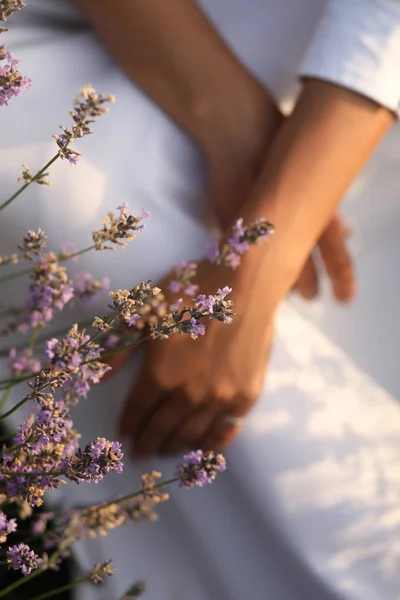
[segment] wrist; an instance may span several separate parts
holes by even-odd
[[[233,163],[236,157],[243,157],[243,147],[258,148],[265,144],[265,139],[271,139],[281,121],[281,115],[273,99],[260,83],[239,64],[229,68],[194,99],[190,109],[188,129],[204,152],[209,164],[225,160]]]

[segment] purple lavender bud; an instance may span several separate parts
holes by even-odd
[[[180,282],[176,280],[173,280],[169,282],[168,286],[168,290],[172,293],[178,293],[181,291],[181,287],[182,287]]]
[[[16,531],[17,527],[17,522],[15,518],[9,519],[2,510],[0,513],[0,544],[6,543],[7,536],[11,533]]]
[[[28,545],[24,543],[22,543],[9,547],[7,551],[7,562],[10,568],[16,570],[20,570],[25,576],[30,574],[32,570],[38,568],[40,564],[39,556],[32,551]]]
[[[190,320],[191,326],[189,330],[190,335],[195,339],[199,336],[201,336],[205,335],[206,330],[205,326],[201,323],[198,323],[194,317],[193,316]]]
[[[197,450],[184,455],[182,463],[177,466],[176,471],[177,476],[180,477],[180,486],[188,488],[195,486],[203,487],[205,485],[213,482],[217,474],[226,470],[226,463],[224,457],[220,454],[210,451],[205,452],[201,450]]]

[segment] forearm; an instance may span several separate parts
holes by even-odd
[[[248,277],[264,283],[257,284],[261,295],[266,295],[271,311],[290,288],[320,234],[349,185],[354,179],[394,120],[392,113],[363,97],[329,83],[311,79],[305,82],[303,92],[294,111],[281,128],[268,154],[261,177],[244,211],[244,218],[248,222],[262,215],[275,224],[276,232],[270,243],[245,258],[244,267],[248,269]]]
[[[135,82],[165,111],[183,128],[190,133],[203,148],[214,142],[217,135],[225,138],[234,121],[253,106],[242,90],[244,86],[240,83],[252,77],[240,63],[193,0],[113,0],[111,10],[109,0],[76,0],[77,4],[88,17],[96,31],[127,75]],[[260,85],[260,99],[266,97]]]

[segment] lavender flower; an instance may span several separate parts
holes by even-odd
[[[128,242],[133,240],[136,236],[136,232],[141,232],[145,226],[141,222],[148,217],[149,213],[143,208],[140,216],[129,215],[127,212],[128,205],[125,203],[117,208],[119,215],[116,215],[112,212],[108,212],[103,221],[103,228],[92,231],[92,236],[96,250],[114,250],[116,247],[109,244],[113,244],[125,248]]]
[[[47,528],[48,522],[54,518],[54,513],[50,512],[42,512],[37,515],[32,524],[31,530],[34,535],[41,535],[45,532]]]
[[[147,305],[143,313],[148,313],[151,308],[148,303],[149,299],[156,296],[161,292],[160,288],[150,286],[152,285],[150,279],[147,283],[142,282],[130,290],[124,290],[120,289],[114,292],[109,292],[114,302],[110,307],[114,312],[113,317],[95,317],[92,325],[101,331],[106,332],[110,330],[112,324],[117,318],[121,320],[129,326],[135,325],[140,318],[139,309]]]
[[[69,144],[78,138],[84,137],[92,132],[89,126],[97,120],[96,117],[106,114],[110,110],[103,104],[114,102],[115,98],[112,96],[105,96],[98,94],[89,84],[81,89],[80,94],[75,100],[73,109],[70,113],[73,123],[70,129],[60,126],[63,133],[60,135],[53,135],[59,149],[58,154],[61,159],[66,159],[71,164],[77,164],[80,154],[69,148]]]
[[[189,262],[183,261],[174,266],[174,272],[176,279],[170,281],[168,287],[169,291],[172,293],[182,293],[190,297],[194,295],[198,292],[199,286],[191,282],[192,278],[196,275],[198,264],[194,262]]]
[[[16,531],[17,527],[17,522],[15,518],[8,518],[3,511],[0,511],[0,544],[5,543],[9,534]]]
[[[243,224],[243,219],[238,219],[233,228],[233,233],[227,244],[223,246],[220,252],[218,244],[214,243],[209,247],[207,255],[210,262],[235,269],[240,265],[242,255],[249,251],[250,246],[258,244],[260,240],[265,239],[274,233],[274,226],[264,219],[260,219],[246,227]]]
[[[14,58],[12,52],[7,52],[5,57],[6,63],[2,67],[0,64],[0,106],[5,105],[7,106],[10,100],[14,97],[18,96],[22,90],[26,90],[29,89],[31,81],[28,77],[22,76],[18,69],[18,65],[20,61]],[[0,4],[0,14],[3,14],[2,9]]]
[[[40,557],[32,551],[28,545],[24,543],[21,543],[16,545],[9,547],[7,551],[7,563],[10,569],[20,570],[24,576],[29,575],[32,571],[40,566]]]
[[[17,253],[12,253],[14,254],[8,255],[0,256],[0,267],[1,265],[10,264],[18,264],[18,263],[20,259],[20,255]]]
[[[10,364],[10,368],[13,375],[18,377],[24,375],[28,375],[36,372],[40,370],[41,364],[39,360],[33,356],[33,350],[29,348],[18,350],[16,348],[12,348],[9,353]]]
[[[0,265],[11,264],[17,264],[22,258],[25,259],[32,260],[34,256],[39,256],[46,246],[47,235],[46,237],[40,228],[36,231],[30,230],[27,235],[23,239],[23,244],[18,247],[22,252],[22,254],[15,253],[7,256],[0,257]]]
[[[17,181],[25,184],[29,184],[33,182],[42,185],[48,185],[48,186],[52,185],[48,179],[49,173],[47,172],[36,174],[38,175],[33,175],[31,169],[27,165],[23,163],[22,165],[23,169],[22,175]]]
[[[39,256],[43,251],[46,246],[46,242],[45,241],[47,238],[42,229],[39,228],[35,231],[30,229],[27,234],[23,239],[23,244],[19,248],[23,253],[23,258],[31,260],[35,256]]]
[[[194,303],[193,307],[182,306],[182,298],[170,306],[171,312],[151,326],[151,334],[154,339],[167,339],[171,333],[189,334],[194,340],[205,334],[205,326],[200,321],[206,317],[215,319],[221,322],[228,324],[232,323],[233,309],[233,302],[225,300],[226,296],[232,291],[227,285],[223,289],[219,289],[216,294],[207,296],[200,294],[197,298],[193,299]]]
[[[193,316],[190,320],[191,325],[189,329],[190,337],[191,335],[192,339],[196,339],[200,336],[201,336],[205,335],[205,331],[206,331],[204,324],[199,323]]]
[[[220,454],[210,451],[205,452],[201,450],[197,450],[184,455],[184,462],[178,465],[176,469],[176,474],[180,479],[180,487],[190,488],[196,486],[202,487],[205,485],[213,482],[219,472],[226,470],[226,463],[224,457]]]
[[[0,480],[5,491],[10,498],[17,502],[26,501],[32,506],[40,506],[43,501],[43,495],[48,490],[56,488],[62,483],[59,477],[71,455],[77,451],[80,435],[75,431],[67,409],[62,401],[55,400],[51,396],[44,400],[36,416],[32,415],[21,424],[16,435],[13,440],[13,447],[9,449],[4,446],[0,466]]]
[[[18,328],[20,331],[25,332],[31,327],[37,328],[42,327],[52,319],[56,311],[60,311],[74,296],[74,290],[72,284],[67,275],[65,267],[60,265],[54,253],[49,253],[40,257],[33,272],[32,276],[33,282],[30,287],[28,300],[25,306],[26,314]]]
[[[100,360],[103,349],[91,340],[90,336],[86,334],[84,330],[80,331],[75,323],[71,328],[66,336],[62,339],[53,338],[46,342],[46,355],[50,362],[48,368],[49,377],[63,375],[62,388],[64,401],[69,404],[75,404],[80,397],[86,397],[91,385],[99,383],[103,376],[111,368]]]
[[[0,0],[0,21],[7,21],[7,18],[11,16],[14,12],[22,10],[26,5],[25,0]]]
[[[70,459],[66,465],[65,474],[69,479],[78,483],[82,481],[88,481],[96,483],[100,482],[105,474],[111,471],[122,472],[123,469],[121,445],[117,442],[111,442],[103,438],[97,438],[96,442],[90,442],[83,451],[79,449],[75,456]]]
[[[90,575],[90,580],[96,584],[104,582],[103,575],[107,575],[110,576],[114,575],[116,571],[111,567],[111,559],[101,564],[96,564],[93,569]]]
[[[71,242],[66,242],[61,245],[61,250],[58,257],[60,261],[63,261],[67,259],[71,259],[73,262],[77,262],[78,258],[76,255],[78,251],[77,245]]]
[[[81,273],[76,275],[74,281],[74,297],[82,300],[84,304],[89,305],[95,304],[97,300],[97,295],[99,292],[108,290],[110,282],[109,278],[105,277],[101,280],[95,280],[91,274],[86,272],[87,273]]]

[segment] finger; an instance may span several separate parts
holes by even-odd
[[[304,266],[302,271],[298,279],[295,284],[294,289],[305,299],[313,299],[317,296],[318,292],[318,277],[317,272],[312,254],[308,259]]]
[[[143,457],[156,454],[162,446],[165,439],[168,438],[181,422],[193,411],[193,407],[184,391],[178,390],[170,394],[166,395],[163,402],[157,404],[141,421],[138,426],[134,444],[134,455]]]
[[[237,396],[236,402],[232,402],[232,407],[228,410],[220,410],[215,416],[199,443],[199,447],[204,450],[219,450],[231,444],[236,438],[242,429],[244,418],[247,414],[252,404],[249,399],[242,396]]]
[[[336,299],[343,302],[348,301],[353,298],[356,292],[356,287],[353,262],[349,251],[347,247],[347,239],[348,233],[340,215],[335,215],[322,235],[319,241],[319,247],[326,270],[331,282],[333,292]]]
[[[194,411],[185,419],[180,422],[175,429],[170,432],[169,436],[166,437],[159,449],[159,453],[163,455],[177,454],[188,449],[197,448],[199,442],[204,436],[215,417],[215,411],[212,406],[208,405],[200,408]]]

